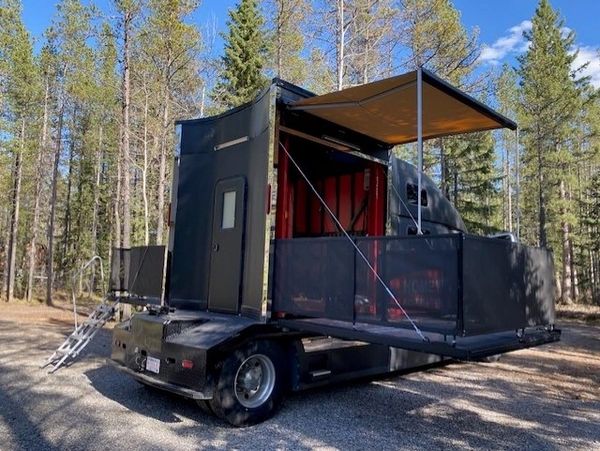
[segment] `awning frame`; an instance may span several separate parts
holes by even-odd
[[[497,123],[498,127],[479,128],[473,131],[482,131],[500,128],[507,128],[516,132],[518,147],[518,132],[517,125],[514,121],[495,111],[471,96],[461,91],[437,76],[420,66],[416,69],[416,78],[403,84],[359,100],[326,103],[311,105],[291,105],[287,108],[291,110],[311,111],[344,107],[361,107],[371,102],[414,86],[416,82],[417,132],[416,138],[418,158],[417,203],[417,234],[422,235],[422,200],[421,196],[422,186],[423,162],[423,83],[426,83]],[[463,132],[451,132],[429,135],[424,139],[431,139],[467,133]],[[517,212],[517,230],[519,226],[519,212]]]

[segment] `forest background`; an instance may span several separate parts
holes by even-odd
[[[600,304],[600,119],[599,80],[590,76],[589,68],[599,66],[600,54],[577,48],[574,31],[547,0],[540,0],[533,17],[510,30],[510,37],[524,46],[514,65],[491,65],[505,41],[486,47],[479,42],[479,29],[464,27],[459,10],[448,0],[241,0],[229,10],[226,26],[219,30],[215,21],[200,24],[191,19],[202,5],[198,0],[104,0],[99,7],[90,1],[60,0],[43,38],[35,39],[24,24],[20,0],[0,0],[0,268],[3,300],[43,298],[50,305],[55,292],[68,287],[75,273],[95,254],[108,263],[113,248],[166,243],[176,119],[213,115],[251,99],[276,76],[318,93],[341,89],[424,67],[519,123],[520,139],[508,131],[487,132],[428,141],[424,168],[458,209],[471,233],[513,232],[524,243],[548,247],[555,255],[557,299],[566,304],[577,302]],[[414,162],[415,146],[400,146],[395,153]]]

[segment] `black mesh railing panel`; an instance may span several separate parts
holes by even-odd
[[[314,238],[286,240],[277,240],[276,251],[274,281],[274,301],[278,311],[302,316],[319,317],[343,320],[352,320],[353,314],[352,308],[354,295],[354,249],[347,238]]]
[[[113,249],[109,290],[114,291],[127,291],[133,295],[157,298],[161,297],[163,279],[165,246],[144,246],[142,247],[134,247],[129,249],[119,248]]]
[[[523,280],[526,303],[526,321],[528,326],[554,324],[555,320],[554,268],[553,263],[552,254],[548,251],[544,249],[522,246],[521,250],[523,257]]]
[[[522,279],[523,264],[518,246],[508,241],[502,240],[483,239],[466,236],[463,245],[463,264],[464,272],[463,307],[464,329],[466,335],[477,334],[481,332],[506,330],[524,327],[525,318]]]
[[[531,326],[554,324],[553,270],[551,253],[546,250],[500,240],[469,236],[465,236],[463,247],[463,265],[464,280],[463,303],[464,335],[470,335],[515,329]]]
[[[405,312],[424,330],[451,334],[456,331],[458,304],[458,236],[439,236],[425,239],[420,237],[408,238],[360,238],[356,240],[359,248],[395,296],[395,300],[377,279],[367,264],[357,253],[356,260],[356,321],[370,322],[374,321],[391,325],[408,326]]]
[[[360,254],[346,238],[307,238],[276,241],[273,311],[302,317],[323,318],[398,327],[412,327],[406,313],[422,331],[454,335],[476,335],[550,324],[554,323],[553,270],[551,254],[547,251],[501,240],[458,234],[420,237],[355,237]],[[361,252],[384,283],[385,287],[362,258]]]

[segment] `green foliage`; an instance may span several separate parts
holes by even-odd
[[[57,284],[65,283],[82,262],[99,253],[106,262],[124,219],[124,183],[127,174],[131,211],[131,245],[166,241],[166,233],[158,233],[165,226],[175,119],[216,113],[252,100],[274,74],[318,93],[367,82],[423,66],[487,103],[495,102],[501,113],[520,122],[522,145],[518,154],[513,131],[486,132],[428,141],[425,146],[425,168],[459,210],[470,232],[486,234],[500,229],[516,231],[519,213],[521,238],[528,243],[546,245],[553,248],[557,267],[574,285],[578,276],[581,297],[600,300],[600,99],[574,67],[574,38],[547,0],[541,0],[526,36],[531,44],[515,69],[505,67],[498,73],[487,72],[478,66],[478,29],[467,30],[451,0],[327,0],[241,0],[229,13],[223,53],[216,64],[210,27],[200,28],[189,20],[201,0],[112,0],[118,15],[102,14],[86,0],[60,0],[40,51],[36,55],[31,37],[22,22],[20,0],[0,0],[0,264],[4,256],[9,223],[14,214],[17,155],[22,163],[19,230],[17,240],[17,274],[26,273],[26,250],[35,230],[38,244],[46,246],[55,153],[59,147],[54,256]],[[125,17],[129,31],[130,121],[126,131],[122,121],[124,91],[122,77]],[[119,149],[125,130],[130,138],[130,150],[126,162]],[[404,158],[415,162],[415,145],[395,150]],[[41,205],[37,222],[33,219],[36,200]]]
[[[460,139],[454,138],[447,140],[448,147],[452,149],[451,158],[448,158],[450,178],[450,199],[458,209],[470,233],[487,234],[501,230],[502,226],[497,215],[500,201],[498,194],[497,183],[499,179],[495,166],[495,153],[494,142],[490,132],[482,132],[469,135]]]
[[[576,114],[581,109],[581,97],[578,83],[574,79],[571,66],[576,56],[570,52],[574,41],[574,32],[563,33],[564,23],[546,0],[541,0],[532,21],[532,31],[524,33],[530,44],[528,51],[520,59],[519,74],[521,78],[520,122],[523,132],[523,190],[526,194],[523,200],[524,227],[523,236],[527,241],[545,246],[557,247],[558,235],[548,237],[549,229],[556,231],[561,220],[572,222],[573,216],[569,215],[570,203],[560,199],[558,188],[561,181],[570,183],[568,169],[573,153],[569,150],[568,141]]]
[[[274,74],[278,77],[295,84],[302,85],[306,79],[308,71],[307,62],[302,54],[305,46],[305,34],[302,29],[311,13],[311,6],[309,0],[267,0],[265,4],[268,20],[268,34],[269,54],[266,63]]]
[[[465,83],[465,79],[472,72],[479,54],[479,48],[477,44],[478,33],[476,29],[467,32],[461,22],[459,12],[449,0],[406,0],[404,4],[404,9],[402,13],[405,18],[406,27],[404,31],[404,36],[399,36],[410,50],[409,56],[406,65],[412,68],[423,66],[456,85],[461,86]]]
[[[224,54],[221,61],[222,65],[221,73],[212,95],[213,99],[225,108],[231,108],[253,99],[256,95],[268,82],[263,72],[267,50],[267,45],[263,28],[264,20],[259,10],[257,0],[241,0],[237,7],[229,12],[228,33],[223,35],[225,42]]]

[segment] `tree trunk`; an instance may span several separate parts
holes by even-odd
[[[21,125],[20,145],[15,156],[14,171],[14,181],[12,197],[12,206],[7,261],[7,269],[8,273],[7,280],[7,302],[12,301],[14,294],[14,289],[16,265],[16,253],[18,234],[19,217],[21,184],[22,174],[22,159],[25,143],[25,120],[23,117]]]
[[[201,118],[204,117],[205,105],[206,88],[205,84],[203,84],[201,92],[200,112],[200,116]]]
[[[563,255],[562,264],[562,285],[561,293],[562,291],[561,301],[565,304],[572,304],[571,254],[570,249],[570,234],[569,225],[565,219],[561,220],[562,244],[562,257]],[[560,196],[562,201],[566,203],[566,193],[564,180],[560,180]],[[564,208],[562,214],[565,214]]]
[[[59,256],[59,260],[60,264],[59,269],[63,271],[68,267],[67,261],[69,257],[70,238],[71,222],[71,197],[72,185],[73,167],[74,147],[74,143],[72,140],[69,147],[68,169],[69,167],[67,178],[66,197],[64,221],[62,251]]]
[[[546,210],[544,190],[544,169],[542,166],[542,149],[538,143],[537,153],[538,151],[538,168],[537,166],[538,174],[538,200],[539,204],[538,215],[539,239],[539,247],[547,247],[546,224]]]
[[[122,93],[122,135],[121,146],[123,182],[122,187],[123,225],[123,234],[122,239],[123,247],[128,248],[132,245],[130,243],[131,235],[131,217],[130,210],[131,206],[130,181],[130,52],[129,48],[130,42],[130,29],[133,16],[132,11],[128,10],[123,12],[123,70]]]
[[[130,168],[131,164],[130,159],[130,37],[131,25],[133,18],[133,12],[130,8],[123,11],[123,68],[122,91],[122,127],[120,156],[121,154],[122,183],[121,187],[122,193],[122,212],[123,218],[122,243],[122,247],[127,248],[131,248],[131,179]],[[131,309],[130,305],[124,305],[122,312],[122,319],[128,319],[131,315]]]
[[[58,120],[58,127],[53,166],[53,171],[51,187],[50,212],[47,233],[48,248],[46,266],[46,273],[47,277],[46,286],[46,305],[52,305],[52,293],[54,273],[53,261],[54,249],[54,233],[56,210],[58,173],[62,144],[62,136],[64,113],[64,99],[62,99]]]
[[[114,223],[114,246],[120,248],[118,247],[123,247],[122,239],[121,226],[121,216],[120,212],[121,200],[121,188],[122,168],[121,157],[119,154],[117,157],[117,170],[116,185],[114,195],[113,211]]]
[[[162,124],[162,128],[163,134],[161,142],[159,169],[159,175],[157,189],[157,223],[156,244],[162,244],[163,240],[165,216],[164,211],[165,205],[166,167],[167,142],[169,131],[169,92],[167,87],[165,87]]]
[[[93,205],[92,230],[91,229],[92,251],[92,256],[95,256],[99,254],[98,245],[98,219],[100,203],[100,191],[103,154],[103,127],[101,125],[98,131],[98,142],[97,157],[95,167],[95,179],[93,195],[94,200]],[[93,266],[90,284],[90,295],[96,288],[96,267]]]
[[[283,32],[282,30],[283,26],[282,22],[283,10],[284,5],[282,0],[277,1],[277,26],[276,38],[277,42],[276,53],[276,57],[277,77],[282,77],[283,64],[282,62]]]
[[[3,246],[0,263],[0,269],[2,269],[2,290],[0,293],[0,298],[2,298],[7,291],[8,283],[8,267],[7,262],[9,251],[10,231],[11,214],[8,206],[7,205],[6,212],[5,225]],[[11,173],[12,176],[12,170]]]
[[[31,302],[33,295],[33,290],[37,249],[37,236],[40,212],[40,201],[44,169],[43,165],[44,161],[44,156],[46,152],[47,140],[47,136],[49,89],[49,83],[46,79],[43,114],[41,139],[36,168],[37,175],[35,187],[35,191],[34,208],[32,226],[32,235],[30,243],[30,247],[28,267],[27,296],[27,300]]]
[[[441,180],[440,184],[443,195],[448,199],[450,199],[450,195],[449,176],[446,156],[444,142],[443,138],[439,138],[438,143],[440,151],[440,164]],[[456,199],[453,200],[456,202]]]
[[[337,0],[337,63],[337,89],[339,90],[343,89],[344,66],[345,40],[345,19],[344,14],[345,4],[344,0]]]
[[[506,209],[506,214],[505,219],[506,223],[505,227],[509,232],[513,232],[512,201],[512,195],[511,190],[512,186],[511,181],[511,174],[510,155],[508,143],[505,142],[505,156],[504,154],[505,162],[504,173],[505,179],[504,188],[505,186]]]
[[[577,266],[575,263],[574,252],[574,248],[573,241],[572,238],[569,242],[570,246],[569,247],[570,254],[571,272],[572,294],[573,299],[576,303],[580,296],[579,284],[579,280]]]
[[[149,244],[149,211],[147,187],[148,159],[148,94],[147,91],[145,96],[144,113],[143,143],[143,157],[142,180],[142,191],[144,214],[144,242],[147,247]]]

